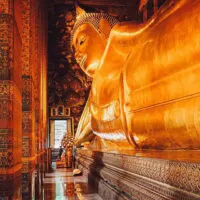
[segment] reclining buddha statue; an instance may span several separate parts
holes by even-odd
[[[91,90],[86,109],[88,113],[84,113],[80,121],[77,135],[76,137],[77,141],[84,141],[91,133],[97,136],[92,143],[98,139],[102,144],[102,148],[141,149],[200,149],[200,143],[200,44],[200,0],[174,0],[164,4],[149,20],[143,23],[139,24],[132,22],[124,22],[120,23],[112,17],[104,13],[87,13],[79,7],[77,18],[72,35],[72,45],[74,49],[76,59],[82,69],[85,73],[93,78]]]

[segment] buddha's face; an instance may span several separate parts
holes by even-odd
[[[105,41],[95,29],[92,25],[88,24],[82,24],[76,31],[73,38],[73,47],[75,51],[75,57],[78,63],[82,69],[88,76],[92,77],[99,64],[105,48]]]

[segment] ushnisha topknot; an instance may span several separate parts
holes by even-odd
[[[93,26],[95,30],[99,33],[100,33],[99,27],[99,23],[101,19],[102,19],[106,20],[109,24],[111,28],[111,30],[113,26],[119,22],[117,19],[105,13],[86,13],[83,9],[76,5],[76,21],[73,28],[71,36],[71,46],[72,44],[73,37],[75,33],[79,26],[84,25],[82,24],[87,24],[87,23]],[[110,35],[106,35],[107,39],[109,36]]]

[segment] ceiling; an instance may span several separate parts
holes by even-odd
[[[131,7],[129,6],[133,7],[140,1],[138,0],[79,0],[78,3],[83,5],[92,6],[116,6]],[[70,5],[74,4],[75,1],[71,0],[53,0],[51,1],[55,4],[66,4]]]

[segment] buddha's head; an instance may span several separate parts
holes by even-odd
[[[118,22],[115,18],[108,15],[104,13],[87,13],[79,7],[77,9],[77,18],[72,33],[72,46],[74,50],[76,60],[82,69],[88,76],[92,77],[95,72],[95,71],[99,65],[101,59],[105,48],[108,37],[113,26]]]

